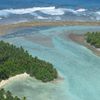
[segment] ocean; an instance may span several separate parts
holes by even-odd
[[[6,23],[15,23],[31,21],[38,21],[36,20],[43,21],[57,21],[64,20],[62,21],[68,20],[73,21],[99,21],[100,19],[100,1],[98,0],[0,0],[0,22],[1,24]]]

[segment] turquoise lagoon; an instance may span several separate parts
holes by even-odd
[[[59,80],[58,82],[52,83],[54,82],[46,83],[42,83],[42,82],[30,77],[31,78],[29,78],[14,80],[5,86],[5,90],[10,90],[13,94],[21,97],[26,96],[28,100],[100,100],[100,57],[95,55],[92,51],[91,51],[85,47],[72,41],[68,38],[68,34],[72,33],[79,34],[83,34],[88,31],[100,31],[100,27],[94,26],[64,26],[58,27],[38,27],[33,28],[33,27],[25,29],[18,29],[10,34],[1,37],[0,39],[2,39],[17,46],[23,46],[30,54],[34,56],[38,56],[41,59],[51,62],[54,66],[59,71],[59,75],[65,79],[63,80]]]

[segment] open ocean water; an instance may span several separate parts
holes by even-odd
[[[48,21],[52,21],[67,20],[76,21],[74,20],[83,21],[99,21],[100,19],[100,0],[0,0],[0,23],[14,23],[30,21],[36,20],[43,21],[47,20]]]

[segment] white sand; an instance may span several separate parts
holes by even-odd
[[[100,51],[100,48],[97,48],[98,51]]]
[[[6,84],[14,80],[19,79],[24,79],[30,76],[28,75],[30,74],[24,73],[22,74],[20,74],[13,77],[10,77],[10,78],[6,80],[2,80],[0,83],[0,88],[4,87]]]

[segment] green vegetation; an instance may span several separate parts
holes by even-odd
[[[39,59],[36,57],[34,58],[30,55],[29,55],[27,51],[24,51],[24,49],[22,47],[18,48],[15,46],[8,43],[6,43],[2,41],[0,41],[0,81],[7,79],[10,77],[14,76],[18,74],[21,74],[25,72],[31,76],[33,76],[37,79],[42,80],[44,82],[46,82],[54,80],[56,77],[57,79],[57,72],[55,68],[53,68],[53,65],[49,63]],[[21,99],[16,96],[14,98],[11,93],[12,92],[7,91],[6,93],[4,89],[1,89],[0,92],[0,100],[26,100],[26,98],[24,97]]]
[[[53,68],[53,65],[49,63],[39,59],[36,57],[34,58],[30,55],[29,55],[27,51],[24,51],[24,49],[22,47],[18,48],[15,46],[8,43],[6,43],[2,41],[0,41],[0,80],[4,80],[9,78],[10,77],[14,76],[18,74],[21,74],[25,72],[31,76],[33,76],[37,79],[42,80],[44,82],[46,82],[54,80],[56,77],[57,79],[57,72],[55,68]]]
[[[89,32],[85,34],[86,38],[86,41],[92,45],[97,48],[100,48],[100,32]]]
[[[26,100],[26,98],[24,97],[21,99],[16,96],[14,96],[16,97],[12,96],[11,92],[7,91],[7,92],[3,89],[1,89],[0,92],[0,100]]]

